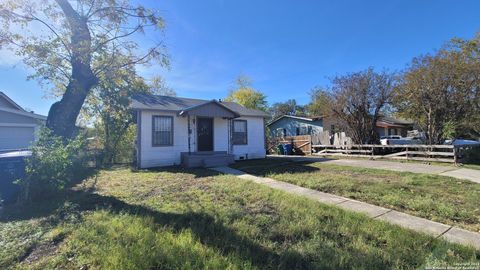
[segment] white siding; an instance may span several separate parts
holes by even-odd
[[[163,166],[176,165],[180,164],[180,153],[188,151],[187,119],[183,117],[179,117],[174,113],[169,113],[150,111],[142,111],[141,116],[141,154],[140,152],[141,161],[140,167],[145,168],[150,167]],[[160,146],[156,147],[152,146],[152,116],[157,115],[173,116],[174,123],[173,124],[174,131],[173,138],[173,146]]]
[[[265,145],[264,125],[264,121],[262,117],[241,117],[237,120],[247,120],[247,145],[233,145],[233,153],[238,161],[239,158],[248,159],[264,158],[266,154]]]
[[[161,166],[178,165],[181,161],[181,152],[188,152],[188,135],[187,130],[188,128],[187,117],[179,117],[174,113],[170,113],[150,111],[141,111],[141,129],[140,156],[141,160],[139,165],[143,168]],[[245,158],[265,158],[264,131],[263,117],[241,117],[240,119],[247,120],[248,144],[233,146],[233,151],[236,159]],[[163,115],[174,116],[174,123],[173,146],[155,147],[152,146],[152,115]],[[228,151],[228,121],[221,118],[214,118],[214,151]],[[191,122],[192,133],[191,138],[191,150],[196,152],[196,127],[193,123],[193,116]]]

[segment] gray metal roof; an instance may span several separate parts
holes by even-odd
[[[152,110],[173,111],[179,113],[183,111],[192,107],[210,103],[213,101],[211,100],[207,100],[186,98],[166,96],[143,94],[139,94],[132,97],[131,108],[139,110]],[[237,113],[241,116],[249,116],[268,117],[269,115],[265,112],[259,110],[247,108],[239,104],[233,102],[219,101],[217,102],[231,110]]]
[[[380,116],[379,121],[381,121],[394,124],[406,125],[410,125],[414,124],[414,122],[409,120],[397,118],[395,118],[387,116]]]

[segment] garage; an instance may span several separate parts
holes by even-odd
[[[34,127],[30,127],[0,126],[0,149],[5,150],[17,149],[21,149],[28,148],[31,144],[34,139],[35,130]]]

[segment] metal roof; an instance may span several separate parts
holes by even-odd
[[[314,121],[325,118],[320,116],[312,117],[308,117],[288,115],[283,115],[273,120],[266,125],[269,126],[274,123],[283,118],[289,118],[301,120],[310,121]]]
[[[204,104],[211,103],[213,100],[207,100],[187,98],[166,96],[143,94],[139,94],[132,97],[131,108],[139,110],[152,110],[173,111],[179,113],[193,107],[199,106]],[[259,110],[247,108],[239,104],[233,102],[219,101],[215,100],[215,102],[222,105],[228,109],[242,116],[249,116],[268,117],[269,115],[265,112]]]

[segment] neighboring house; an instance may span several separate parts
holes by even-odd
[[[384,116],[377,121],[376,126],[376,130],[380,138],[381,137],[382,137],[390,135],[399,135],[403,137],[407,137],[407,132],[413,129],[414,123],[411,121]]]
[[[336,121],[332,119],[324,117],[301,117],[288,115],[284,115],[267,124],[271,136],[274,137],[308,135],[317,134],[323,131],[328,131],[332,133],[343,131],[342,125],[341,125]],[[376,122],[376,130],[378,133],[379,137],[390,135],[397,135],[406,136],[408,131],[413,129],[414,123],[406,120],[383,116]]]
[[[268,123],[267,126],[272,137],[279,137],[292,136],[307,135],[318,134],[325,130],[334,131],[339,128],[323,117],[303,117],[288,115],[284,115]]]
[[[10,150],[27,149],[36,138],[37,130],[45,124],[47,117],[26,111],[2,92],[0,92],[0,152],[4,152]]]
[[[137,125],[136,158],[137,166],[141,168],[175,165],[181,164],[187,167],[204,167],[224,165],[231,163],[239,159],[247,159],[264,158],[266,154],[265,146],[264,119],[268,116],[265,112],[246,108],[236,103],[213,100],[207,100],[151,95],[137,95],[132,100],[131,107],[136,113]]]

